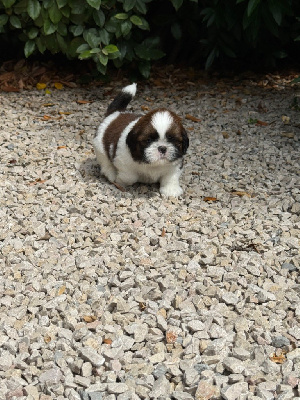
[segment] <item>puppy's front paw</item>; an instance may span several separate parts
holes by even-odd
[[[160,187],[160,192],[163,196],[172,197],[177,197],[183,194],[183,192],[182,188],[178,185],[168,185],[170,186],[166,186]]]

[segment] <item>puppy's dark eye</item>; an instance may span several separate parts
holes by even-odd
[[[173,142],[174,143],[178,141],[173,135],[169,134],[165,136],[167,137],[166,138],[169,142]]]

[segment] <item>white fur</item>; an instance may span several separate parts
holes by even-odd
[[[128,93],[133,97],[134,97],[136,93],[137,85],[138,84],[134,83],[132,84],[127,86],[122,89],[122,91]]]
[[[166,133],[169,129],[173,122],[173,118],[171,114],[166,111],[162,111],[164,112],[158,112],[156,113],[152,116],[151,123],[154,128],[158,133],[161,139],[164,139]]]
[[[112,145],[109,147],[110,159],[106,152],[103,143],[103,137],[110,124],[122,113],[117,111],[106,117],[98,129],[97,135],[93,141],[96,157],[101,167],[101,171],[111,182],[115,182],[123,186],[131,185],[137,182],[150,183],[160,182],[160,191],[162,195],[179,197],[183,192],[179,184],[179,179],[182,171],[181,166],[182,160],[178,159],[172,162],[175,150],[174,146],[166,140],[165,135],[173,121],[173,117],[167,111],[155,113],[152,118],[151,123],[158,133],[161,138],[146,149],[145,154],[150,163],[141,163],[134,161],[129,148],[126,143],[127,136],[139,119],[139,117],[133,121],[125,128],[120,137],[116,149]],[[134,96],[136,89],[136,84],[131,84],[122,90]],[[168,149],[165,154],[161,154],[158,149],[159,146],[164,146]],[[110,160],[115,150],[115,155],[113,161]]]

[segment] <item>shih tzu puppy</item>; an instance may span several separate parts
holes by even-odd
[[[163,108],[154,110],[144,115],[140,115],[125,111],[127,106],[137,92],[135,83],[124,88],[117,96],[108,107],[105,118],[99,127],[93,143],[97,159],[101,167],[102,174],[106,176],[109,181],[124,186],[131,185],[137,182],[148,183],[159,182],[161,195],[178,197],[184,192],[179,184],[179,178],[181,174],[183,165],[183,156],[186,152],[189,145],[189,138],[181,123],[180,119],[175,113]]]

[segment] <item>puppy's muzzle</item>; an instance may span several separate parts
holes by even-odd
[[[162,153],[160,154],[165,155],[167,151],[167,147],[165,146],[159,146],[158,149],[159,153]]]

